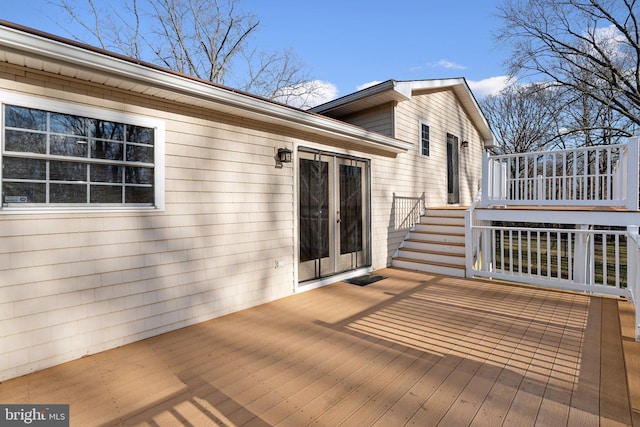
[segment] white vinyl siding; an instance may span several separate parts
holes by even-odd
[[[388,136],[393,136],[394,129],[393,116],[393,104],[389,103],[360,112],[340,117],[339,120]]]
[[[33,95],[27,105],[44,110],[58,110],[59,104],[76,108],[68,113],[104,118],[120,122],[150,117],[159,122],[165,150],[164,209],[69,209],[15,210],[0,216],[0,345],[0,379],[8,378],[190,325],[289,295],[294,287],[293,222],[293,164],[277,169],[274,157],[278,147],[295,145],[295,136],[284,136],[282,128],[151,97],[79,82],[39,72],[24,75],[24,70],[4,64],[0,65],[0,88]],[[15,105],[17,95],[6,94],[1,100]],[[22,75],[18,84],[13,72]],[[147,127],[154,124],[134,122]],[[274,269],[275,261],[283,264]]]
[[[469,141],[468,146],[459,150],[460,205],[469,205],[478,190],[481,177],[482,154],[484,150],[482,138],[452,90],[437,90],[414,94],[411,100],[398,103],[396,110],[396,138],[408,142],[416,141],[416,129],[421,121],[429,124],[430,136],[429,158],[418,159],[420,155],[418,143],[414,156],[406,158],[406,171],[422,171],[414,173],[413,181],[416,189],[410,196],[417,197],[424,191],[426,195],[426,206],[443,206],[447,204],[447,168],[446,143],[447,133],[455,134],[459,139]]]

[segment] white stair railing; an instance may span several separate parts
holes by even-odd
[[[393,221],[395,230],[407,230],[412,228],[419,220],[425,209],[425,200],[426,196],[424,192],[420,197],[410,197],[398,196],[393,192]]]

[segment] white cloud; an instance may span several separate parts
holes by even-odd
[[[313,80],[294,87],[284,88],[281,95],[274,100],[299,108],[310,108],[335,99],[338,95],[338,90],[337,86],[329,82],[318,80]]]
[[[595,29],[593,36],[596,46],[601,50],[605,51],[608,56],[615,59],[624,59],[626,55],[624,47],[628,42],[624,35],[620,32],[616,26],[612,24],[611,26]],[[601,55],[592,48],[586,52],[593,56],[598,57]]]
[[[370,82],[362,84],[356,87],[357,90],[359,91],[367,88],[378,84],[382,82],[380,81],[375,80]]]
[[[452,69],[463,70],[467,68],[466,66],[462,65],[446,59],[440,59],[440,60],[434,63],[428,63],[427,66],[431,68],[437,68]]]
[[[472,91],[477,97],[481,98],[488,95],[495,95],[507,86],[509,82],[509,76],[498,76],[496,77],[492,77],[478,81],[472,81],[468,80],[469,87]]]

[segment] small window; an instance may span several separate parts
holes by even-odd
[[[124,121],[103,119],[7,104],[3,106],[2,187],[2,207],[11,207],[161,207],[157,180],[156,159],[158,146],[157,128]]]
[[[429,156],[429,126],[423,123],[421,123],[421,127],[420,144],[421,155],[425,156]]]

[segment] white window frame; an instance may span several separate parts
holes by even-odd
[[[92,206],[83,204],[78,206],[57,206],[53,205],[43,206],[22,206],[18,205],[4,206],[4,202],[0,203],[0,214],[17,213],[77,212],[126,212],[165,211],[165,121],[149,117],[74,103],[47,99],[32,96],[0,91],[0,187],[2,183],[2,164],[5,154],[4,132],[5,124],[4,105],[10,105],[84,117],[145,127],[154,128],[154,206]]]
[[[431,137],[431,128],[429,124],[429,123],[424,120],[420,119],[422,120],[419,120],[418,139],[418,151],[420,156],[423,157],[430,157],[431,149],[430,145]],[[423,144],[422,135],[422,130],[423,126],[426,126],[429,130],[429,145],[428,150],[429,154],[423,154],[423,149],[422,142]]]

